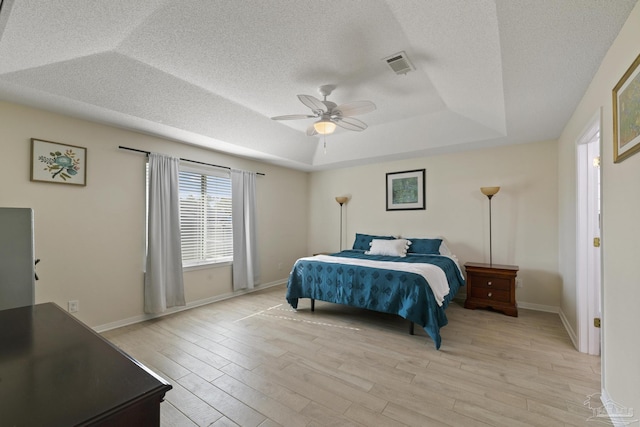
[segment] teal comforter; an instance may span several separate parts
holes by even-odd
[[[365,255],[364,251],[346,250],[332,255],[341,257],[366,259],[382,261],[417,263],[429,263],[440,267],[446,275],[450,289],[441,306],[437,303],[429,285],[423,275],[407,272],[344,264],[323,262],[310,259],[301,259],[296,262],[289,277],[286,298],[292,308],[297,308],[299,298],[308,298],[378,311],[398,315],[422,327],[433,340],[437,349],[441,346],[440,328],[448,323],[445,311],[450,301],[465,282],[456,263],[449,256],[410,254],[406,257],[377,256]]]

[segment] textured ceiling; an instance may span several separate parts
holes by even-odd
[[[313,1],[289,0],[252,1],[162,0],[4,0],[0,14],[0,98],[303,170],[315,170],[483,147],[556,139],[584,93],[605,54],[637,0],[335,0]],[[378,109],[358,117],[370,126],[363,132],[339,130],[324,140],[304,135],[313,120],[273,121],[269,117],[288,114],[308,114],[310,110],[297,100],[297,93],[321,97],[316,89],[325,83],[338,86],[328,99],[338,104],[360,100],[373,100]],[[416,69],[401,77],[392,72],[383,59],[404,50]]]

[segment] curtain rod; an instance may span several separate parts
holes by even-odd
[[[208,163],[192,160],[183,158],[179,158],[179,160],[194,163],[210,166],[218,168],[221,168],[230,170],[231,168],[226,166],[222,166]],[[117,148],[143,153],[148,156],[151,153],[148,151],[142,150],[121,146]],[[264,173],[256,172],[257,175],[265,176],[265,174]]]

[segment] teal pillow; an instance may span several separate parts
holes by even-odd
[[[435,239],[421,238],[406,238],[412,243],[409,247],[408,253],[425,254],[440,254],[440,247],[442,243],[442,239],[434,238]]]
[[[370,250],[370,244],[373,239],[390,240],[396,239],[392,236],[380,236],[364,234],[356,233],[356,237],[353,245],[353,249],[358,250],[362,250],[366,251]]]

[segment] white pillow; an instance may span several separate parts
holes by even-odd
[[[370,246],[370,250],[365,252],[365,254],[372,255],[382,255],[391,256],[406,257],[407,251],[411,242],[405,239],[384,240],[376,239],[372,239]]]
[[[454,255],[452,253],[450,250],[447,246],[444,240],[443,240],[440,246],[439,251],[441,255],[450,256],[450,257]]]

